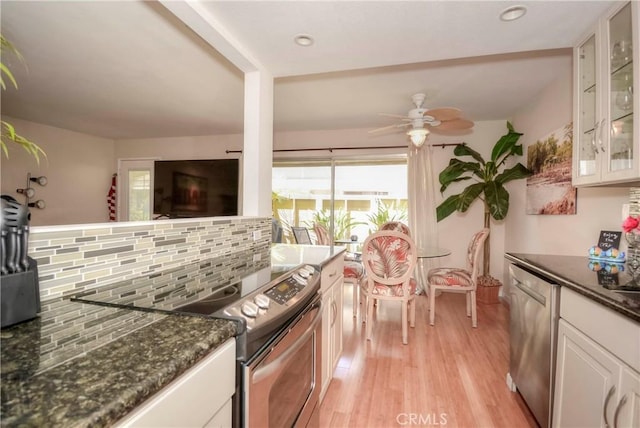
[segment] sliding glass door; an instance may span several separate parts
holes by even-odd
[[[407,222],[407,169],[406,158],[397,158],[356,160],[274,161],[273,168],[272,198],[273,215],[283,228],[284,242],[295,242],[290,231],[292,226],[302,226],[308,228],[312,234],[313,223],[318,222],[325,226],[334,240],[348,239],[354,235],[360,241],[386,221],[397,220]]]

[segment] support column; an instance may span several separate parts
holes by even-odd
[[[242,215],[249,216],[272,216],[271,200],[273,141],[273,93],[274,81],[270,73],[260,70],[245,73],[244,120],[243,175]]]

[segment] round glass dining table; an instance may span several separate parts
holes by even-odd
[[[415,277],[418,282],[418,294],[425,293],[423,294],[428,294],[427,274],[429,267],[429,260],[447,256],[451,254],[451,250],[446,248],[427,246],[429,247],[424,247],[418,248],[417,255],[417,263],[415,271]],[[436,292],[436,297],[441,293]]]
[[[447,256],[451,254],[451,250],[445,248],[437,247],[422,247],[418,248],[417,255],[418,259],[437,258]]]

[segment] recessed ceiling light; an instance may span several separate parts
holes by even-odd
[[[300,35],[295,36],[294,40],[296,44],[297,44],[304,47],[311,46],[314,42],[312,36],[304,34],[300,34]]]
[[[525,15],[527,11],[527,7],[520,5],[512,6],[505,9],[500,13],[500,19],[503,21],[513,21],[518,19]]]

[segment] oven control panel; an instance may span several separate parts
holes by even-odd
[[[232,316],[241,316],[246,319],[248,330],[262,323],[281,315],[295,307],[296,303],[311,293],[319,291],[319,273],[311,265],[305,265],[296,269],[284,278],[280,278],[277,282],[268,284],[242,299],[224,310],[225,315]]]

